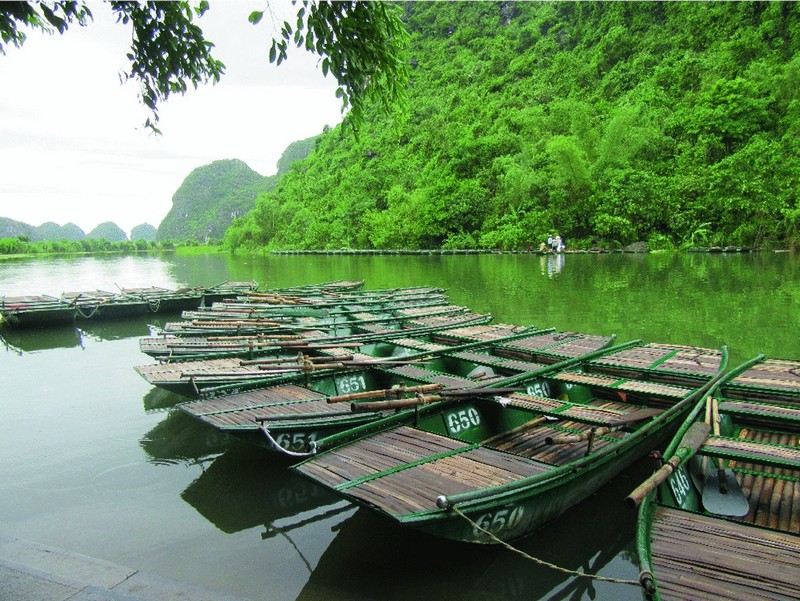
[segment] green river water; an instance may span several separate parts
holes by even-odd
[[[96,557],[254,601],[315,600],[412,600],[426,597],[445,600],[642,599],[637,587],[579,579],[535,564],[507,550],[439,541],[400,529],[342,501],[291,472],[271,455],[210,430],[171,409],[184,398],[151,388],[131,368],[152,361],[139,351],[138,339],[149,334],[148,325],[176,318],[158,317],[35,331],[0,330],[6,344],[0,347],[0,533]],[[278,287],[344,279],[364,279],[368,288],[427,285],[446,288],[453,303],[492,313],[497,321],[600,334],[616,333],[619,341],[634,339],[710,347],[729,346],[733,365],[762,352],[772,357],[800,358],[800,257],[786,253],[749,254],[630,254],[541,256],[517,254],[402,256],[323,255],[244,258],[221,255],[55,258],[0,261],[0,294],[35,294],[123,287],[211,285],[227,280],[255,280],[263,286]],[[570,569],[627,579],[638,578],[634,546],[635,514],[623,507],[622,499],[653,467],[645,458],[586,501],[516,545],[524,552]]]

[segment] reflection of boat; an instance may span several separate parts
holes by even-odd
[[[147,336],[150,331],[148,324],[140,317],[131,317],[115,320],[83,321],[79,324],[82,332],[91,337],[101,341],[114,340],[118,340],[137,337]]]
[[[470,341],[450,346],[439,344],[413,354],[400,354],[395,363],[344,372],[325,373],[321,370],[306,382],[298,381],[278,384],[256,390],[182,404],[181,409],[210,425],[253,442],[294,452],[305,451],[313,440],[354,426],[376,422],[400,408],[433,402],[446,396],[462,394],[467,389],[483,388],[485,394],[498,394],[497,387],[508,377],[541,369],[569,357],[582,356],[590,349],[595,350],[609,344],[614,338],[547,331],[534,331],[508,326],[505,331],[489,326],[476,326],[443,333],[452,341]]]
[[[498,543],[497,536],[508,541],[528,534],[589,495],[666,438],[721,373],[727,361],[727,351],[657,344],[633,346],[627,343],[568,365],[558,364],[501,381],[498,386],[526,385],[526,393],[474,396],[466,389],[463,395],[400,412],[381,421],[313,442],[317,455],[294,468],[351,501],[359,503],[404,526],[451,539],[477,543]]]
[[[69,348],[83,346],[81,331],[73,325],[60,325],[47,328],[26,328],[22,329],[10,328],[4,329],[0,338],[0,347],[4,346],[8,351],[19,353],[61,348]]]
[[[335,537],[317,563],[304,588],[297,597],[298,601],[324,599],[331,601],[433,599],[458,599],[462,601],[495,601],[605,599],[640,600],[641,595],[635,587],[609,583],[594,582],[587,578],[575,577],[532,562],[505,549],[470,546],[427,536],[400,527],[360,508],[355,514],[340,524]],[[532,556],[570,570],[635,580],[636,572],[633,556],[633,536],[635,516],[619,502],[630,486],[630,477],[627,473],[613,480],[589,500],[572,509],[568,516],[544,527],[533,536],[517,542],[514,547]],[[640,461],[630,469],[633,474],[644,473],[650,465]]]
[[[665,452],[670,459],[628,498],[632,504],[644,498],[640,506],[638,540],[642,584],[647,594],[655,599],[800,599],[800,423],[800,361],[768,360],[759,357],[732,371],[717,389],[698,403]]]
[[[267,535],[291,530],[297,516],[310,512],[319,512],[325,516],[332,507],[341,510],[350,508],[335,495],[300,476],[289,471],[260,449],[241,443],[234,444],[212,462],[195,481],[184,490],[180,497],[223,532],[232,533],[259,526],[263,526]],[[305,520],[294,527],[302,527]]]
[[[235,440],[225,434],[205,428],[200,424],[177,411],[170,411],[165,418],[154,427],[139,441],[141,446],[148,454],[154,462],[174,463],[179,462],[197,463],[206,461],[228,449]]]

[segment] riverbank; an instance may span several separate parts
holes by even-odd
[[[0,597],[5,601],[171,601],[175,599],[190,599],[194,601],[245,601],[244,598],[227,595],[192,585],[164,578],[102,560],[12,537],[0,533]]]

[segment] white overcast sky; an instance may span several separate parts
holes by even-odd
[[[119,73],[128,67],[126,56],[131,36],[129,27],[114,22],[109,5],[94,0],[88,0],[95,19],[84,28],[73,25],[64,35],[48,35],[31,30],[22,49],[6,46],[6,55],[0,55],[0,215],[36,226],[47,221],[75,223],[87,233],[101,222],[113,221],[129,234],[132,227],[145,222],[157,227],[170,208],[172,196],[191,170],[219,159],[241,159],[261,175],[274,175],[278,158],[289,143],[321,133],[324,126],[341,122],[340,101],[335,98],[335,79],[322,77],[317,56],[294,48],[280,68],[268,62],[267,55],[274,27],[267,17],[255,27],[246,20],[251,11],[270,6],[275,13],[296,14],[289,0],[234,1],[211,0],[211,9],[197,22],[216,47],[213,54],[227,66],[220,84],[204,86],[173,96],[159,107],[161,136],[155,136],[142,127],[149,113],[139,102],[135,82],[120,83]]]

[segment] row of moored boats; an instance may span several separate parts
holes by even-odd
[[[638,544],[643,591],[654,599],[800,599],[800,362],[758,357],[741,366],[729,366],[727,350],[617,339],[613,334],[597,335],[507,324],[450,303],[444,290],[425,287],[364,291],[357,282],[337,282],[321,286],[262,292],[253,290],[192,310],[140,341],[141,350],[157,361],[135,368],[150,384],[190,397],[178,409],[208,425],[295,459],[293,469],[343,497],[400,524],[444,538],[475,543],[494,543],[523,537],[587,497],[635,461],[657,449],[665,449],[654,474],[625,500],[639,509]]]

